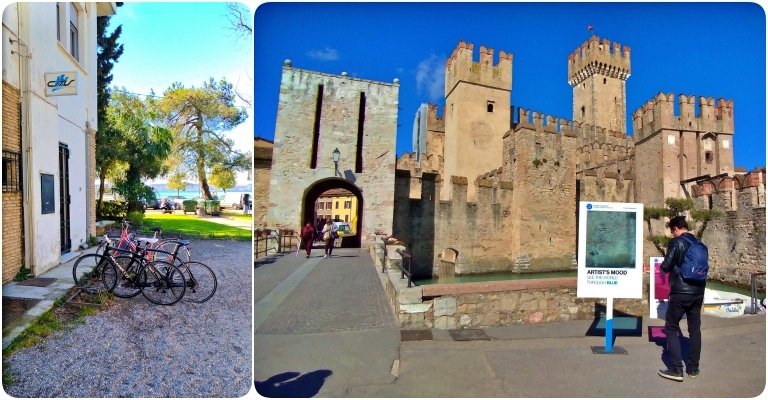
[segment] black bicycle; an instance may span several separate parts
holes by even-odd
[[[122,298],[128,298],[136,296],[140,291],[150,302],[161,305],[170,305],[174,304],[183,298],[187,287],[184,275],[180,269],[172,263],[161,260],[148,260],[145,249],[136,252],[111,246],[111,240],[107,239],[104,254],[111,259],[115,268],[115,284],[111,292]]]

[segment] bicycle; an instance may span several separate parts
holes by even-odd
[[[174,264],[161,260],[148,260],[145,255],[145,249],[140,249],[136,252],[111,246],[111,239],[105,236],[105,257],[110,257],[115,267],[115,284],[112,291],[117,297],[126,298],[135,297],[140,291],[150,302],[160,305],[171,305],[181,300],[185,293],[187,285],[185,277],[181,270]],[[120,255],[114,256],[116,250]]]
[[[100,254],[90,253],[78,257],[73,266],[73,278],[75,285],[87,293],[93,295],[112,291],[117,283],[117,267],[111,259],[104,255]]]
[[[120,236],[122,242],[118,242],[118,248],[123,242],[132,252],[138,252],[140,248],[143,256],[149,261],[163,261],[173,264],[179,268],[182,272],[187,289],[183,301],[202,303],[209,300],[214,295],[217,288],[217,277],[211,268],[203,263],[191,260],[191,256],[188,246],[191,241],[180,239],[167,239],[162,237],[162,228],[156,227],[151,229],[154,233],[152,238],[136,238],[135,234],[129,233],[130,225],[129,221],[123,221],[123,230]],[[116,295],[120,296],[125,288],[119,287]],[[127,294],[135,294],[129,290]],[[125,282],[121,284],[130,284]]]

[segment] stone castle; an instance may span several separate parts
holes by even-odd
[[[567,57],[569,82],[573,89],[573,115],[571,120],[511,106],[512,53],[502,51],[494,65],[494,49],[479,47],[479,62],[473,59],[474,45],[461,41],[445,64],[445,99],[443,116],[437,115],[437,104],[421,108],[416,117],[413,137],[419,152],[402,154],[396,165],[393,235],[404,241],[413,252],[417,274],[430,276],[508,271],[525,272],[574,269],[576,261],[578,206],[579,201],[635,202],[663,208],[665,198],[693,197],[698,207],[725,210],[724,216],[710,223],[703,239],[710,247],[712,274],[719,280],[748,286],[750,271],[765,271],[765,168],[748,172],[734,168],[733,147],[734,123],[734,101],[661,92],[632,113],[633,135],[626,131],[626,81],[631,74],[630,47],[592,36]],[[653,245],[647,242],[643,258],[659,255]],[[664,233],[664,225],[658,223],[654,232]]]

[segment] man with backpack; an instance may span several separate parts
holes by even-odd
[[[685,372],[692,378],[698,376],[701,347],[701,313],[708,269],[708,252],[706,246],[702,243],[692,234],[688,232],[688,225],[684,216],[676,216],[671,219],[668,225],[673,236],[669,243],[665,258],[661,266],[662,271],[669,273],[670,291],[666,313],[664,330],[667,340],[667,349],[671,357],[672,368],[665,370],[659,370],[659,376],[676,381],[682,382],[684,364],[682,359],[680,341],[678,335],[680,331],[679,324],[684,314],[686,315],[690,342],[690,349],[688,358],[685,364]]]

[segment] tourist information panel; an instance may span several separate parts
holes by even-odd
[[[642,279],[643,275],[642,258],[642,249],[643,205],[635,203],[579,202],[579,232],[577,297],[602,298],[642,298]]]

